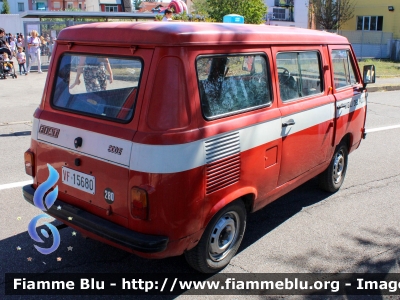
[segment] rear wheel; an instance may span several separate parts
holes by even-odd
[[[228,205],[218,212],[209,223],[200,240],[196,247],[186,252],[185,253],[185,257],[190,266],[199,271],[205,273],[215,273],[227,266],[232,258],[236,253],[242,241],[246,224],[246,210],[243,202],[239,200]]]
[[[321,188],[329,192],[333,193],[339,190],[344,180],[347,169],[348,157],[348,151],[347,147],[344,143],[340,143],[337,147],[333,156],[330,164],[324,172],[319,175],[319,184]]]

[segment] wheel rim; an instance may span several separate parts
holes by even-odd
[[[210,236],[209,243],[209,254],[210,258],[214,261],[220,261],[226,257],[234,246],[237,239],[240,225],[239,215],[235,212],[232,211],[225,214],[218,220],[213,229]]]
[[[333,173],[332,175],[334,183],[336,184],[340,183],[343,177],[344,168],[345,164],[345,159],[343,151],[342,150],[335,154],[335,156],[333,166]]]

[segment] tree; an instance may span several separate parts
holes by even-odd
[[[10,9],[9,5],[8,0],[3,0],[3,5],[2,9],[1,14],[8,14],[10,13]]]
[[[238,14],[244,16],[245,23],[250,24],[260,24],[264,22],[265,17],[267,10],[267,8],[263,0],[206,0],[206,6],[207,12],[210,17],[214,19],[218,22],[222,22],[224,16],[228,14]]]
[[[193,0],[193,8],[195,13],[201,15],[208,16],[209,7],[207,3],[207,0]]]
[[[354,17],[355,4],[353,4],[352,0],[310,0],[309,7],[311,18],[313,18],[317,26],[321,29],[329,30],[333,30],[340,29],[343,24]]]
[[[133,6],[135,10],[139,10],[140,8],[140,6],[142,2],[141,0],[133,0]]]

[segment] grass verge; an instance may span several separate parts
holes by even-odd
[[[400,77],[400,62],[396,62],[388,60],[382,59],[366,59],[364,60],[360,60],[358,63],[361,71],[362,73],[363,66],[366,65],[375,65],[376,75],[378,77]]]

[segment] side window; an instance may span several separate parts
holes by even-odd
[[[334,83],[336,89],[344,87],[353,85],[358,83],[356,73],[353,66],[351,62],[351,58],[350,54],[348,50],[332,50],[332,57],[334,77]]]
[[[199,57],[196,61],[196,66],[202,111],[205,118],[211,119],[252,109],[271,104],[271,96],[269,84],[268,67],[265,55],[250,55],[215,56]]]
[[[286,101],[321,93],[323,90],[322,82],[320,57],[318,52],[314,51],[310,51],[306,52],[283,52],[277,54],[277,65],[280,93],[282,101]]]

